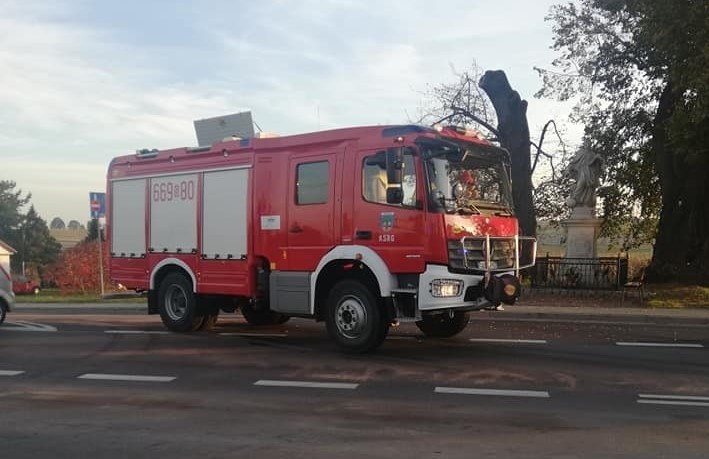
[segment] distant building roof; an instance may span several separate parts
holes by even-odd
[[[4,249],[5,251],[10,253],[11,255],[17,253],[17,252],[13,247],[1,240],[0,241],[0,248]]]
[[[86,229],[82,228],[76,229],[50,229],[50,233],[61,245],[63,249],[67,249],[76,246],[80,242],[85,239],[88,233]]]

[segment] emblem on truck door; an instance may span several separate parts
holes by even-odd
[[[395,214],[392,212],[382,212],[380,215],[380,226],[383,232],[389,231],[394,228],[395,218]]]

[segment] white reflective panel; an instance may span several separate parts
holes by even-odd
[[[202,253],[208,258],[214,258],[217,254],[222,259],[226,259],[230,254],[235,260],[247,254],[247,198],[249,169],[237,169],[204,173]]]
[[[152,178],[150,182],[150,203],[151,207],[150,234],[150,246],[157,252],[166,251],[170,253],[182,252],[187,253],[197,248],[197,221],[196,214],[198,194],[198,181],[197,174],[184,174]]]
[[[117,181],[112,182],[111,205],[111,252],[119,256],[129,256],[134,253],[137,257],[146,252],[145,235],[145,178]]]

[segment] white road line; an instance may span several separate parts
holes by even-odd
[[[53,326],[44,324],[40,324],[26,321],[8,321],[2,328],[9,331],[25,331],[48,332],[57,332],[57,328]]]
[[[229,332],[218,333],[221,336],[232,336],[255,337],[284,337],[288,336],[287,334],[269,333],[249,333]]]
[[[658,399],[681,400],[705,401],[709,402],[709,397],[705,396],[697,396],[675,395],[649,394],[638,394],[638,397],[643,398]]]
[[[659,394],[638,394],[639,398],[636,403],[645,404],[669,405],[690,406],[700,406],[702,407],[709,406],[709,397],[705,396],[666,395]]]
[[[25,371],[5,370],[0,370],[0,376],[17,376],[25,373]]]
[[[254,383],[254,385],[259,386],[286,387],[312,388],[331,389],[345,389],[352,390],[356,389],[360,385],[356,383],[342,383],[322,382],[300,381],[272,380],[259,380]]]
[[[502,343],[523,344],[547,344],[547,340],[523,339],[470,339],[469,342],[493,343]]]
[[[170,382],[178,378],[171,376],[158,376],[136,375],[114,374],[109,374],[87,373],[77,377],[78,379],[99,380],[127,381],[136,382]]]
[[[701,344],[695,343],[667,343],[645,342],[616,342],[616,345],[621,346],[627,346],[650,347],[659,347],[682,348],[701,348],[705,347]]]
[[[709,407],[709,402],[696,402],[684,401],[662,400],[640,399],[636,403],[643,404],[668,405],[685,406],[690,406]]]
[[[165,331],[157,331],[135,330],[105,330],[105,333],[110,334],[168,334],[171,332]]]
[[[674,395],[670,395],[648,394],[638,394],[638,398],[658,399],[679,400],[704,401],[709,402],[709,397],[705,396],[696,396]]]
[[[495,396],[527,397],[536,398],[549,398],[550,396],[547,391],[514,390],[486,389],[464,388],[456,387],[435,387],[434,393],[455,394],[472,395]]]

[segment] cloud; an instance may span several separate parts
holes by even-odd
[[[39,212],[72,220],[84,214],[85,194],[103,187],[105,168],[112,157],[142,148],[168,148],[196,144],[192,120],[251,109],[255,119],[265,130],[287,134],[343,126],[408,122],[410,113],[416,112],[425,86],[454,80],[450,66],[465,70],[474,59],[483,67],[507,69],[512,84],[530,101],[530,128],[552,108],[530,98],[539,84],[530,66],[547,62],[549,32],[543,21],[544,7],[506,0],[482,6],[459,0],[435,4],[428,2],[388,2],[375,6],[355,0],[309,0],[297,3],[280,1],[247,2],[213,1],[207,6],[190,2],[152,2],[145,4],[130,0],[119,2],[48,1],[2,2],[0,21],[0,107],[0,149],[13,160],[2,164],[1,177],[16,180],[21,188],[32,192]]]

